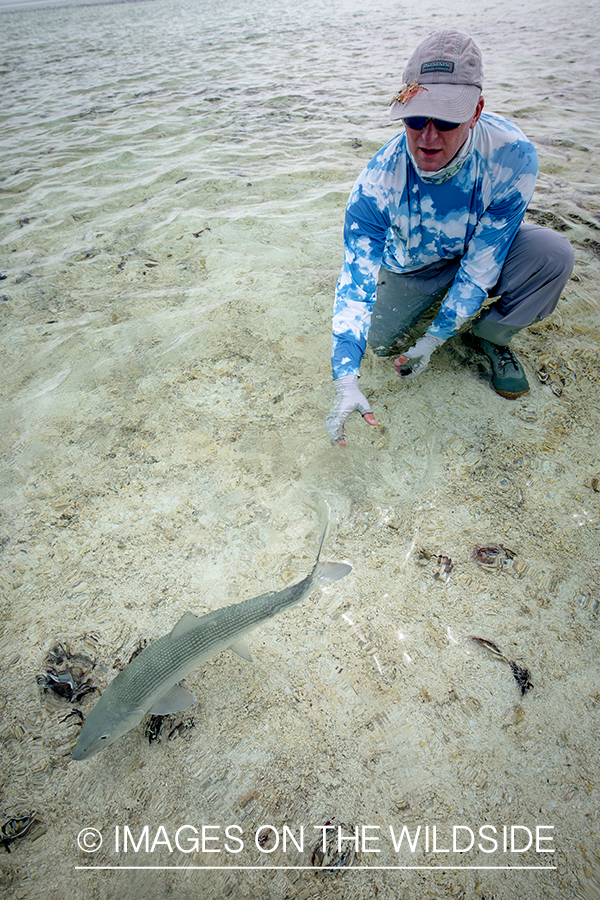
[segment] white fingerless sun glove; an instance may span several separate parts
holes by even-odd
[[[339,441],[343,439],[343,432],[345,421],[352,412],[358,410],[362,415],[373,412],[368,402],[358,387],[358,374],[350,374],[342,376],[334,381],[336,392],[336,399],[333,407],[326,417],[325,426],[328,433],[332,440]]]
[[[406,379],[410,379],[418,375],[425,369],[429,362],[433,351],[443,342],[442,338],[426,333],[423,337],[418,340],[413,347],[408,350],[402,355],[406,358],[406,362],[402,363],[398,373],[401,378]]]

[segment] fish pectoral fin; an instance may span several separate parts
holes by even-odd
[[[180,685],[176,684],[162,697],[156,702],[148,712],[152,715],[166,715],[183,711],[193,704],[198,699],[192,693],[184,688]]]
[[[237,655],[243,659],[249,662],[254,663],[255,661],[250,649],[244,640],[239,640],[229,646],[229,648]]]

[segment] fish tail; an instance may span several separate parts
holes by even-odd
[[[325,585],[339,580],[349,574],[352,569],[350,565],[341,563],[325,562],[320,562],[320,556],[327,532],[328,526],[326,525],[321,537],[318,549],[317,556],[313,571],[309,577],[311,582],[319,586]]]
[[[326,562],[318,564],[315,570],[314,577],[319,586],[334,582],[344,577],[350,573],[352,569],[350,565],[341,563]]]

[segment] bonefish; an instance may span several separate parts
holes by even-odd
[[[204,662],[227,647],[246,659],[253,660],[242,639],[244,635],[280,613],[297,605],[308,595],[322,586],[345,577],[351,570],[351,565],[319,561],[325,533],[321,539],[314,568],[306,578],[280,591],[266,593],[214,611],[199,617],[188,611],[176,624],[170,633],[158,639],[144,649],[113,679],[87,717],[72,755],[75,760],[87,759],[113,743],[141,722],[145,714],[164,715],[184,710],[196,701],[196,696],[179,685],[179,681]]]

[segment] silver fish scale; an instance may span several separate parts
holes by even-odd
[[[104,693],[109,691],[113,703],[121,702],[132,705],[153,699],[153,693],[148,690],[148,684],[155,684],[158,689],[167,682],[172,686],[204,661],[233,644],[244,634],[302,600],[309,593],[318,587],[315,576],[316,566],[312,573],[301,581],[280,592],[271,592],[222,608],[198,618],[197,624],[175,639],[169,634],[158,639],[146,648],[113,680]]]
[[[195,668],[227,647],[235,648],[243,635],[298,603],[305,597],[322,586],[345,577],[351,570],[351,565],[339,563],[319,563],[325,532],[320,541],[316,564],[307,578],[278,592],[271,592],[211,612],[199,618],[189,613],[178,622],[170,633],[154,642],[133,659],[110,683],[85,721],[72,757],[76,760],[87,759],[113,743],[137,725],[147,711],[185,709],[193,702],[193,695],[176,685]]]

